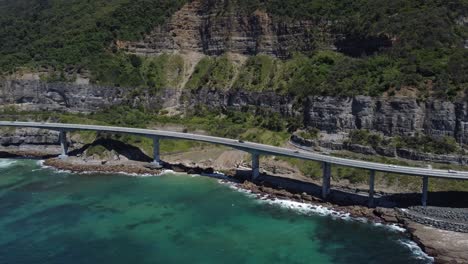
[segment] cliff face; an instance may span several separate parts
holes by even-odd
[[[202,89],[195,91],[184,90],[179,102],[171,99],[180,95],[173,89],[162,90],[157,96],[141,95],[137,97],[133,97],[130,90],[122,88],[72,84],[68,83],[46,83],[39,81],[15,80],[0,82],[0,104],[4,106],[15,106],[18,110],[33,111],[93,112],[120,104],[140,105],[156,110],[166,107],[177,107],[181,110],[189,110],[199,105],[204,106],[215,111],[231,110],[246,111],[257,109],[280,113],[284,117],[300,117],[303,121],[304,126],[313,127],[332,133],[345,132],[355,129],[366,129],[382,133],[389,136],[402,135],[412,135],[418,133],[436,136],[452,136],[468,144],[468,103],[463,101],[453,102],[431,99],[423,101],[407,97],[371,97],[363,96],[339,98],[335,97],[322,97],[312,96],[302,100],[292,96],[277,94],[273,92],[251,92],[231,90],[225,91]],[[165,105],[171,101],[175,105]]]
[[[404,98],[392,97],[388,98],[380,97],[375,98],[363,96],[358,96],[353,98],[317,97],[308,97],[304,109],[305,125],[318,128],[329,132],[346,131],[356,129],[366,129],[381,132],[387,136],[398,135],[413,135],[416,133],[422,133],[434,136],[447,136],[467,138],[468,134],[466,131],[467,125],[467,102],[452,102],[430,99],[423,102],[413,98]]]
[[[330,133],[346,132],[356,129],[365,129],[382,133],[388,136],[405,135],[413,135],[417,133],[431,135],[435,137],[450,136],[468,142],[468,103],[460,101],[452,102],[433,99],[429,99],[423,102],[411,97],[373,97],[363,96],[338,98],[330,97],[310,96],[302,102],[293,97],[271,93],[250,93],[239,91],[218,92],[204,89],[189,95],[191,105],[201,104],[213,108],[242,110],[251,107],[258,107],[279,113],[284,116],[301,116],[304,126],[317,128]]]
[[[118,47],[131,53],[142,55],[148,55],[179,51],[193,51],[203,53],[207,55],[218,55],[228,52],[247,55],[266,54],[282,58],[287,58],[295,51],[313,51],[319,44],[323,48],[334,49],[334,40],[336,36],[331,35],[330,23],[326,21],[315,22],[309,21],[283,21],[279,19],[275,19],[267,13],[259,10],[251,13],[241,10],[227,0],[210,1],[206,0],[194,0],[187,4],[172,17],[169,23],[156,28],[140,42],[117,42]]]
[[[49,83],[36,80],[5,80],[0,82],[0,106],[12,106],[24,111],[51,111],[74,112],[88,113],[93,112],[124,103],[132,105],[141,104],[147,107],[160,108],[163,106],[163,101],[166,101],[166,97],[170,97],[172,91],[169,90],[167,96],[164,92],[157,97],[142,96],[136,97],[131,96],[129,89],[117,87],[107,87],[85,84],[61,83]]]

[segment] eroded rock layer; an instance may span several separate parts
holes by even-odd
[[[192,109],[198,105],[202,105],[216,111],[232,110],[243,111],[249,111],[260,109],[264,112],[275,112],[285,117],[297,117],[303,121],[304,126],[313,127],[332,133],[345,132],[355,129],[366,129],[382,133],[389,136],[402,135],[412,135],[418,133],[436,136],[451,136],[468,144],[468,103],[464,101],[457,101],[453,102],[434,99],[428,99],[424,101],[409,97],[369,97],[365,96],[347,97],[328,97],[312,96],[302,99],[287,95],[270,92],[250,92],[233,90],[223,91],[208,89],[202,89],[195,91],[184,90],[180,100],[170,100],[180,95],[173,89],[163,89],[156,96],[143,93],[137,96],[130,92],[133,90],[119,87],[105,87],[92,85],[63,83],[46,83],[35,80],[10,80],[0,82],[0,104],[3,108],[12,107],[16,110],[30,111],[95,112],[118,104],[141,105],[156,111],[165,107],[175,107],[182,110]],[[173,101],[175,105],[168,105],[164,103]]]
[[[329,28],[331,24],[327,21],[282,21],[263,11],[257,10],[251,13],[237,8],[227,0],[212,1],[202,0],[193,0],[172,16],[170,22],[156,28],[140,42],[118,42],[118,47],[131,53],[142,55],[153,55],[168,52],[193,51],[203,53],[207,55],[218,55],[229,52],[248,55],[267,54],[281,58],[291,57],[292,52],[313,50],[319,46],[323,48],[334,49],[334,37]]]

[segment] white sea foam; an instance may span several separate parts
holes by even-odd
[[[263,203],[280,206],[280,207],[292,210],[304,214],[314,214],[324,216],[330,216],[334,218],[337,218],[346,220],[350,220],[351,218],[349,213],[345,213],[337,211],[321,205],[317,205],[298,202],[289,200],[281,199],[276,199],[272,200],[266,199],[264,200],[258,200]]]
[[[415,242],[408,239],[400,239],[399,242],[410,250],[415,257],[416,258],[418,259],[427,261],[427,263],[434,263],[434,258],[426,254]]]
[[[385,225],[385,227],[386,227],[393,231],[397,232],[401,232],[403,233],[407,231],[406,229],[396,224],[388,224],[390,225]]]
[[[57,169],[57,168],[50,166],[44,165],[45,160],[39,160],[38,162],[37,160],[37,165],[41,167],[41,169],[52,169],[57,173],[72,173],[84,175],[95,174],[117,174],[129,176],[134,177],[152,177],[159,176],[167,174],[171,174],[176,173],[172,170],[163,170],[158,174],[153,174],[145,173],[147,174],[130,173],[122,171],[118,172],[111,172],[93,171],[75,172],[68,170]]]
[[[266,199],[269,195],[260,195],[261,199],[258,200],[259,202],[274,205],[289,209],[294,210],[301,213],[308,214],[314,214],[324,216],[330,216],[339,219],[356,221],[364,223],[368,223],[373,225],[377,227],[381,227],[396,232],[406,232],[406,229],[396,224],[385,224],[371,221],[364,217],[351,217],[350,213],[343,213],[321,205],[312,204],[283,199]],[[239,187],[235,184],[234,184],[220,180],[219,182],[223,184],[227,184],[231,189],[241,192],[251,197],[259,197],[259,195],[253,193],[249,190]]]
[[[268,199],[258,199],[259,202],[278,206],[296,211],[303,214],[312,214],[331,217],[335,219],[350,220],[367,223],[370,221],[365,218],[361,218],[351,217],[349,213],[340,212],[324,206],[298,202],[284,199],[276,199],[272,200]],[[435,259],[428,255],[414,242],[408,239],[400,239],[399,242],[410,250],[417,259],[427,260],[427,263],[433,263]],[[242,193],[250,197],[258,197],[258,195],[249,190],[239,187],[235,184],[225,181],[227,177],[226,175],[220,172],[215,172],[214,174],[206,175],[211,177],[218,178],[221,184],[226,184],[229,188]],[[136,177],[152,177],[176,173],[172,170],[164,170],[159,174],[140,174],[121,172],[116,173]],[[405,232],[405,229],[395,224],[391,224],[373,223],[374,226],[383,227],[396,232]],[[0,160],[0,168],[9,167],[17,161],[11,160]],[[58,170],[52,167],[44,165],[44,160],[39,160],[37,164],[43,168],[53,168],[55,171],[65,173],[70,173],[70,171],[62,170]],[[103,173],[101,172],[94,172],[90,171],[81,173],[83,174]],[[197,177],[202,175],[191,175],[191,177]],[[268,197],[265,195],[260,195],[264,198]]]
[[[339,219],[349,221],[357,221],[365,223],[369,223],[377,227],[381,227],[394,232],[406,232],[406,229],[396,224],[387,224],[372,222],[366,218],[360,217],[351,217],[349,213],[340,212],[324,206],[305,203],[282,199],[276,199],[272,200],[268,199],[259,199],[258,202],[274,205],[293,210],[300,213],[309,215],[312,214],[331,217],[335,219]],[[408,239],[400,239],[398,242],[408,248],[417,259],[425,260],[428,263],[433,263],[435,259],[428,255],[414,242]],[[228,182],[227,184],[230,188],[243,193],[251,197],[259,197],[250,191]],[[226,184],[226,182],[220,180],[221,183]],[[265,195],[260,195],[264,198],[268,196]]]
[[[337,219],[356,221],[367,223],[372,222],[365,218],[361,218],[351,217],[349,213],[345,213],[339,212],[329,208],[319,205],[315,205],[287,200],[276,199],[278,200],[259,200],[269,204],[278,205],[281,207],[290,209],[305,214],[317,214],[323,216],[328,216]],[[427,263],[433,263],[434,259],[425,253],[415,242],[408,239],[400,239],[399,242],[406,247],[411,251],[415,258],[422,260],[427,261]],[[391,224],[373,223],[374,226],[378,226],[396,232],[406,232],[406,229],[399,226],[395,224]]]
[[[163,170],[160,174],[160,175],[169,174],[174,174],[175,172],[175,171],[167,169]]]
[[[330,216],[336,218],[347,220],[353,219],[355,220],[359,220],[362,218],[352,218],[349,213],[345,213],[337,211],[327,207],[320,205],[305,203],[284,199],[266,199],[269,195],[259,195],[252,193],[252,191],[239,187],[235,184],[227,182],[220,180],[219,182],[226,185],[230,188],[237,191],[245,194],[251,197],[256,197],[260,196],[263,198],[256,200],[261,203],[273,205],[292,210],[304,214],[314,214],[324,216]]]
[[[253,198],[257,196],[256,195],[252,193],[252,191],[242,188],[239,187],[232,183],[221,180],[218,181],[218,182],[226,185],[230,188],[236,191],[244,194],[248,196]]]
[[[15,164],[16,162],[15,160],[5,159],[1,159],[0,162],[0,168],[7,168]]]
[[[54,171],[56,173],[72,173],[72,172],[68,170],[64,170],[58,169],[54,167],[45,165],[45,160],[38,160],[36,164],[41,167],[39,168],[42,169],[50,169]],[[36,171],[35,169],[34,171]]]

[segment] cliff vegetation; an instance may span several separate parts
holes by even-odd
[[[294,0],[289,1],[271,0],[237,0],[233,1],[211,0],[135,0],[58,1],[48,0],[1,0],[0,6],[0,70],[4,73],[12,73],[22,68],[58,72],[56,80],[69,80],[68,76],[89,71],[92,82],[118,86],[160,88],[183,84],[190,89],[205,87],[216,89],[274,90],[299,95],[393,95],[403,93],[425,98],[431,96],[447,98],[463,96],[468,85],[467,13],[468,4],[467,0],[411,0],[386,1],[382,0],[330,0],[326,1]],[[164,57],[153,59],[144,59],[121,51],[118,46],[119,41],[141,41],[156,28],[171,20],[182,28],[190,26],[182,21],[194,14],[210,18],[214,25],[206,24],[206,28],[219,28],[244,19],[258,41],[257,49],[242,51],[248,57],[245,64],[237,64],[221,53],[237,51],[228,47],[221,50],[212,50],[211,45],[218,42],[214,39],[202,39],[201,45],[211,49],[201,51],[209,55],[215,54],[221,57],[201,59],[187,83],[176,74],[183,71],[181,59]],[[262,55],[262,41],[276,37],[280,41],[296,34],[300,39],[293,40],[297,45],[288,42],[287,50],[272,50],[272,54]],[[185,5],[190,5],[179,17],[173,15]],[[187,31],[205,30],[195,25]],[[276,32],[265,32],[267,27]],[[166,69],[165,64],[170,64],[172,68]]]

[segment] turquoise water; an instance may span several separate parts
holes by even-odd
[[[336,219],[311,213],[302,213],[273,204],[267,204],[235,190],[213,178],[170,174],[152,177],[136,177],[121,175],[78,175],[41,168],[35,160],[0,160],[0,263],[237,263],[428,263],[428,260],[406,245],[408,241],[402,233],[387,228],[355,221]]]

